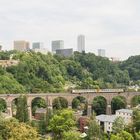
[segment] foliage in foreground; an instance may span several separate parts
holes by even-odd
[[[24,123],[19,123],[17,120],[13,119],[9,120],[1,119],[0,122],[0,140],[39,140],[38,134],[36,130],[34,130],[36,129]]]
[[[50,120],[49,125],[49,129],[52,133],[53,131],[54,137],[54,138],[59,139],[63,138],[62,137],[62,135],[64,132],[72,130],[75,126],[76,125],[75,122],[73,112],[72,110],[65,109],[67,110],[61,110],[59,111],[55,114],[54,114]]]

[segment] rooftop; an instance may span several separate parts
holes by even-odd
[[[114,120],[118,117],[115,115],[99,115],[95,117],[97,118],[96,119],[100,121],[101,122],[114,122]]]
[[[132,114],[134,112],[132,110],[128,109],[122,109],[115,111],[117,112],[128,113]]]

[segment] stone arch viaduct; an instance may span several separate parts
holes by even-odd
[[[68,108],[72,108],[72,103],[73,99],[79,96],[80,96],[84,97],[87,101],[88,104],[87,113],[89,115],[91,114],[92,104],[93,99],[98,96],[101,96],[105,98],[107,102],[107,107],[106,112],[107,114],[111,114],[111,102],[113,98],[117,96],[121,96],[125,98],[127,103],[127,107],[131,107],[131,101],[134,96],[140,96],[140,92],[125,92],[121,93],[117,92],[110,92],[106,93],[73,93],[75,94],[69,93],[47,93],[25,94],[27,96],[28,112],[31,120],[32,116],[32,110],[31,106],[33,99],[38,98],[38,97],[44,99],[46,101],[47,105],[48,108],[53,109],[53,100],[59,97],[65,98],[67,100],[68,104]],[[11,117],[12,115],[12,101],[20,96],[22,94],[0,94],[0,99],[6,100],[5,101],[7,105],[7,112]]]

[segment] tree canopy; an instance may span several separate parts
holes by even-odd
[[[62,133],[66,131],[72,130],[73,126],[74,128],[76,124],[75,124],[73,112],[72,110],[65,109],[67,110],[62,110],[57,112],[57,113],[53,115],[51,119],[50,118],[49,129],[54,133],[54,137],[55,137],[59,139],[60,138],[62,138]]]
[[[17,120],[13,119],[10,120],[0,119],[0,140],[39,140],[38,134],[36,130],[34,130],[36,129],[24,123],[19,123]]]
[[[118,88],[123,87],[129,84],[130,77],[129,70],[123,69],[123,64],[117,64],[112,62],[107,58],[99,57],[91,53],[81,53],[75,52],[73,56],[68,58],[60,56],[50,54],[44,55],[40,53],[30,52],[21,52],[12,51],[8,52],[0,52],[0,60],[9,59],[12,54],[14,60],[19,60],[19,64],[5,68],[0,67],[0,93],[20,93],[27,92],[31,93],[50,92],[62,92],[67,91],[72,88],[83,88],[87,89],[96,88],[96,89],[101,88]]]

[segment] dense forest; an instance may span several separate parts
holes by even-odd
[[[75,52],[74,55],[68,58],[62,56],[54,55],[50,53],[46,55],[39,53],[29,52],[24,52],[8,51],[4,52],[0,52],[0,60],[9,60],[12,55],[14,60],[19,60],[19,64],[15,66],[5,67],[0,67],[0,94],[7,93],[5,94],[14,93],[30,93],[53,92],[62,92],[69,91],[73,88],[91,89],[92,88],[125,88],[131,83],[135,83],[139,84],[140,76],[140,56],[134,56],[125,61],[115,63],[111,61],[107,58],[99,57],[92,53],[81,53]]]

